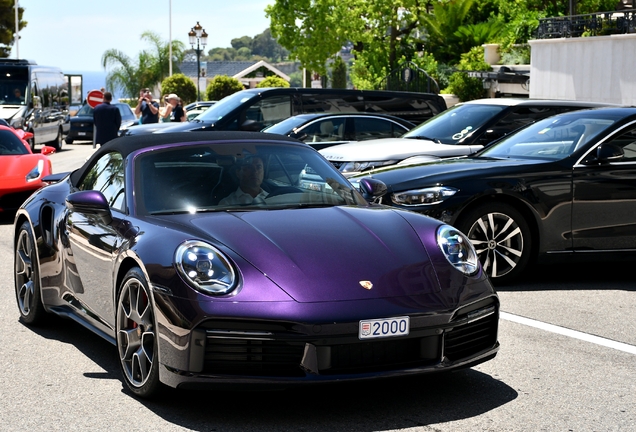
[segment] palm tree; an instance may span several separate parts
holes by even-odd
[[[160,84],[168,74],[170,60],[174,63],[180,63],[184,57],[185,45],[180,41],[172,41],[172,51],[173,57],[169,60],[169,43],[162,42],[158,35],[149,30],[141,34],[141,39],[149,41],[154,46],[154,52],[141,51],[135,61],[119,50],[113,49],[105,51],[102,57],[102,64],[105,69],[112,67],[106,76],[106,83],[109,88],[122,90],[127,98],[136,99],[141,88],[153,88]]]

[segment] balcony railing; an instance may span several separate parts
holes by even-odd
[[[537,39],[569,38],[573,37],[596,36],[615,34],[619,34],[636,33],[636,11],[621,11],[619,12],[604,12],[592,14],[547,18],[539,20],[539,24],[536,35]]]

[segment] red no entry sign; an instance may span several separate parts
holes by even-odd
[[[87,98],[87,104],[93,108],[95,108],[95,107],[103,102],[103,93],[99,90],[92,90],[88,93]]]

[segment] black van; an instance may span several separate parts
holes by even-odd
[[[15,128],[23,129],[33,133],[34,137],[30,141],[31,148],[35,150],[35,145],[47,143],[58,149],[62,147],[63,124],[68,106],[68,82],[60,68],[41,66],[31,60],[13,59],[0,59],[0,116]]]
[[[257,131],[295,115],[309,113],[361,112],[389,114],[418,124],[445,110],[446,106],[444,99],[438,94],[385,91],[334,89],[322,89],[291,87],[283,88],[246,89],[233,94],[222,99],[192,121],[176,124],[161,124],[134,126],[122,134],[133,135],[154,132],[169,132],[211,130],[230,130]]]

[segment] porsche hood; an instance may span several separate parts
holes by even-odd
[[[371,209],[351,207],[333,207],[321,209],[223,213],[193,218],[189,223],[221,242],[248,261],[298,302],[342,301],[418,295],[439,291],[439,285],[426,248],[412,226],[395,210],[384,208]],[[432,219],[422,221],[434,227],[441,223]]]

